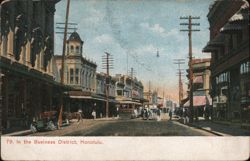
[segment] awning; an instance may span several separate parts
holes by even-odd
[[[97,98],[95,98],[91,96],[72,96],[71,94],[70,98],[79,99],[89,99],[93,100],[106,101],[105,99]]]
[[[129,104],[142,105],[141,103],[132,101],[117,101],[121,104]]]
[[[194,83],[203,83],[203,77],[201,76],[196,76],[193,82]]]
[[[73,95],[69,96],[70,98],[79,99],[86,99],[93,100],[106,101],[106,99],[104,98],[98,98],[90,96],[71,96]],[[109,99],[109,102],[113,103],[117,103],[119,102],[113,99]]]
[[[201,106],[205,106],[207,104],[208,105],[212,105],[212,101],[211,97],[207,96],[194,96],[193,99],[193,106],[196,107]],[[190,101],[187,101],[184,105],[184,107],[189,107],[190,105]]]
[[[227,34],[231,34],[239,32],[241,32],[242,28],[242,25],[238,24],[234,24],[228,23],[227,24],[219,30],[221,31],[219,32]]]
[[[210,52],[215,51],[220,49],[218,48],[224,47],[224,42],[225,36],[224,34],[220,34],[219,32],[219,34],[215,36],[212,40],[211,39],[203,49],[202,51],[205,52]]]

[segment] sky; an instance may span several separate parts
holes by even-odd
[[[210,57],[210,53],[202,53],[202,48],[206,45],[209,40],[209,24],[206,17],[209,10],[209,5],[213,3],[213,0],[71,0],[69,16],[69,22],[77,23],[77,31],[84,42],[83,49],[83,56],[97,63],[97,72],[106,72],[102,67],[102,57],[105,51],[111,53],[114,60],[114,69],[110,70],[111,75],[120,74],[127,74],[132,67],[135,71],[135,77],[143,82],[145,91],[147,92],[150,80],[151,90],[158,90],[159,95],[162,96],[164,91],[164,96],[178,101],[178,82],[177,71],[178,67],[175,63],[174,59],[185,59],[185,63],[180,67],[185,70],[188,68],[188,32],[180,32],[180,29],[187,29],[187,26],[180,26],[180,23],[188,22],[188,20],[179,20],[180,16],[199,16],[200,20],[193,20],[194,23],[200,23],[200,26],[194,26],[193,29],[200,29],[200,32],[196,32],[192,33],[193,53],[194,58],[205,58]],[[56,4],[55,23],[59,22],[65,22],[66,6],[66,0],[61,0]],[[55,34],[55,54],[60,56],[62,52],[63,34]],[[183,77],[184,91],[186,91],[188,81],[185,74]],[[59,31],[56,28],[57,25],[55,24],[55,31]],[[157,57],[157,49],[159,52],[159,57]]]

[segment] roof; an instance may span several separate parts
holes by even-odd
[[[240,10],[229,19],[229,23],[245,22],[244,21],[247,23],[249,19],[249,4],[246,0],[245,3],[241,6]]]
[[[77,41],[83,43],[83,42],[80,37],[78,33],[77,32],[73,32],[70,36],[68,40],[69,41]]]

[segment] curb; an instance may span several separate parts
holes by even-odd
[[[30,130],[24,130],[26,131],[21,131],[10,133],[8,133],[1,136],[24,136],[34,133]]]
[[[190,124],[185,124],[178,120],[175,120],[178,122],[184,125],[199,129],[213,134],[219,136],[225,136],[227,135],[219,132],[209,130],[193,124],[188,123]]]

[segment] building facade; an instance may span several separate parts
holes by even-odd
[[[143,95],[143,86],[141,82],[135,78],[129,77],[131,76],[118,74],[115,76],[116,86],[116,99],[118,102],[118,106],[122,112],[130,112],[134,109],[139,107],[142,106],[144,100]]]
[[[223,1],[215,1],[211,6],[208,15],[207,15],[210,26],[210,40],[204,48],[203,52],[211,52],[212,56],[211,63],[211,95],[213,99],[214,118],[216,119],[240,122],[249,122],[250,114],[250,78],[249,37],[249,4],[246,0],[232,1],[221,0]]]
[[[210,117],[211,113],[211,109],[212,101],[209,93],[210,87],[210,79],[211,73],[209,67],[210,69],[210,63],[211,59],[210,58],[206,58],[204,59],[194,59],[192,60],[193,80],[193,105],[195,109],[195,116],[197,120],[199,118],[197,117],[202,117],[206,115],[207,116],[206,118]],[[187,101],[184,105],[184,107],[189,107],[189,101]],[[187,77],[188,79],[189,77],[189,75],[188,73]],[[189,74],[189,70],[187,70],[187,74],[188,72]]]
[[[107,101],[106,92],[107,88],[106,81],[106,74],[104,73],[96,73],[96,95],[95,97],[99,99],[96,99],[97,107],[96,111],[97,113],[97,117],[107,116],[106,115],[106,99]],[[111,77],[107,78],[109,79],[109,108],[108,110],[109,116],[115,116],[116,114],[116,107],[115,94],[116,82],[114,78],[114,77],[109,76]]]
[[[33,118],[38,118],[41,112],[49,110],[57,110],[59,105],[59,100],[55,98],[62,90],[61,86],[55,81],[55,73],[53,72],[54,66],[54,61],[53,57],[54,53],[54,20],[55,6],[58,0],[52,1],[47,1],[43,0],[39,1],[26,1],[4,0],[1,3],[1,21],[0,44],[0,59],[1,79],[0,85],[2,104],[2,128],[6,130],[16,127],[27,127]]]
[[[66,111],[72,112],[76,112],[80,109],[82,110],[85,117],[90,117],[93,109],[95,105],[94,98],[92,97],[96,92],[96,70],[97,64],[87,59],[82,56],[83,46],[84,43],[77,32],[73,32],[69,37],[66,44],[66,50],[64,62],[65,62],[64,69],[64,84],[65,84],[73,88],[68,94],[69,96],[69,100],[66,105]],[[56,54],[55,59],[57,68],[59,73],[61,73],[62,63],[62,56]]]

